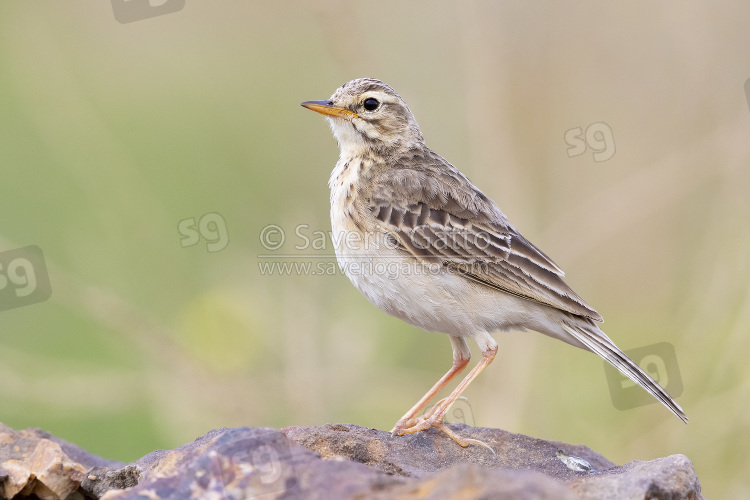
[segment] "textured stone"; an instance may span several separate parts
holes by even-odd
[[[468,498],[517,499],[661,499],[666,500],[703,499],[691,461],[679,454],[646,462],[636,461],[618,467],[585,446],[546,441],[499,430],[450,424],[462,436],[481,440],[493,447],[495,454],[480,446],[461,447],[436,430],[394,438],[389,433],[348,424],[333,424],[309,427],[217,429],[175,450],[157,450],[128,465],[104,460],[38,430],[15,431],[0,426],[0,490],[5,496],[34,494],[45,499],[192,499],[225,500],[255,498],[306,499],[459,499]]]
[[[700,485],[691,462],[685,455],[674,455],[647,462],[635,461],[619,467],[585,446],[542,440],[497,429],[477,428],[456,424],[450,424],[461,436],[481,440],[491,446],[496,454],[476,445],[462,449],[441,432],[433,430],[401,437],[392,437],[389,433],[347,424],[331,424],[317,427],[292,427],[282,430],[289,438],[318,453],[324,459],[360,462],[385,473],[417,479],[418,488],[410,495],[414,482],[403,488],[394,488],[392,498],[438,498],[452,491],[465,491],[468,497],[553,499],[557,498],[610,499],[631,499],[702,500]],[[557,457],[558,450],[575,457],[584,459],[594,469],[590,472],[573,471]],[[422,496],[427,487],[433,496]]]
[[[36,495],[39,499],[48,500],[64,499],[78,490],[87,470],[95,466],[111,467],[122,465],[118,462],[99,458],[67,442],[38,429],[29,429],[17,431],[0,423],[0,497],[5,498],[12,498],[17,495],[22,496]]]

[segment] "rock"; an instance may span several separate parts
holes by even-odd
[[[0,423],[0,497],[5,498],[12,498],[17,495],[26,496],[34,495],[43,500],[65,499],[78,490],[87,470],[95,466],[114,467],[125,465],[118,462],[97,457],[61,439],[35,428],[17,431]]]
[[[45,499],[99,498],[103,500],[128,499],[242,499],[259,497],[289,499],[431,499],[454,498],[532,499],[704,499],[691,462],[681,454],[646,462],[636,461],[618,467],[585,446],[546,441],[500,430],[450,424],[462,436],[481,440],[493,447],[495,454],[481,446],[460,447],[441,432],[433,430],[402,437],[392,437],[389,433],[348,424],[331,424],[314,427],[216,429],[188,444],[169,451],[157,450],[128,465],[104,460],[38,430],[14,431],[4,426],[0,427],[0,489],[5,497],[34,494]]]
[[[143,470],[136,465],[132,464],[118,469],[114,469],[96,466],[89,470],[81,483],[81,490],[85,491],[91,496],[98,499],[111,490],[121,490],[137,486],[139,482],[143,477]]]
[[[567,468],[556,456],[558,449],[562,449],[568,454],[583,458],[598,470],[610,469],[615,465],[585,446],[541,440],[497,429],[477,428],[456,424],[450,424],[461,436],[480,440],[492,447],[495,454],[484,448],[477,446],[462,448],[440,431],[434,430],[393,438],[389,433],[347,424],[330,424],[319,427],[292,427],[282,430],[289,438],[320,454],[324,460],[340,457],[374,467],[385,473],[418,478],[429,477],[458,463],[468,463],[487,468],[515,470],[535,470],[560,481],[569,481],[581,475]]]
[[[472,497],[556,499],[576,498],[604,500],[609,499],[639,499],[702,500],[700,485],[691,462],[685,455],[675,455],[647,462],[635,461],[619,467],[585,446],[546,441],[497,429],[475,428],[460,424],[450,424],[462,437],[477,439],[491,445],[496,455],[478,445],[463,449],[441,432],[433,430],[401,437],[391,437],[389,433],[347,424],[330,424],[318,427],[292,427],[282,430],[289,438],[318,453],[323,459],[356,461],[377,469],[386,474],[409,477],[420,480],[409,484],[413,491],[429,490],[439,492],[434,498],[440,498],[449,491],[470,492]],[[584,459],[593,469],[592,473],[572,470],[556,456],[561,449],[564,454]],[[391,498],[424,498],[418,494],[406,494],[396,487]]]

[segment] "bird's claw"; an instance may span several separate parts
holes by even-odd
[[[418,418],[412,418],[405,421],[399,421],[391,431],[391,436],[401,436],[423,431],[434,427],[447,435],[463,448],[465,448],[472,444],[484,447],[488,449],[495,455],[494,450],[486,443],[482,441],[470,438],[463,438],[459,436],[451,429],[447,426],[443,420],[443,416],[432,411],[430,413]]]

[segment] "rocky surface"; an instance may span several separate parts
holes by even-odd
[[[16,431],[0,424],[0,496],[7,498],[78,499],[245,499],[249,498],[312,499],[465,499],[478,498],[506,499],[703,499],[691,461],[681,454],[646,462],[634,461],[620,467],[584,446],[546,441],[499,430],[450,424],[462,436],[482,440],[491,446],[496,453],[475,445],[462,449],[443,434],[434,430],[402,437],[391,437],[389,433],[347,424],[332,424],[314,427],[217,429],[174,450],[157,450],[130,464],[104,460],[38,429]]]
[[[76,494],[87,471],[94,467],[119,468],[125,465],[120,462],[99,458],[72,444],[38,429],[29,429],[17,431],[0,423],[0,498],[29,497],[33,495],[42,499],[64,499]]]

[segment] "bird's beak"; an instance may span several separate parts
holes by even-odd
[[[349,120],[358,116],[356,113],[344,108],[334,106],[332,101],[328,100],[324,101],[310,101],[302,102],[301,106],[324,115],[341,118]]]

